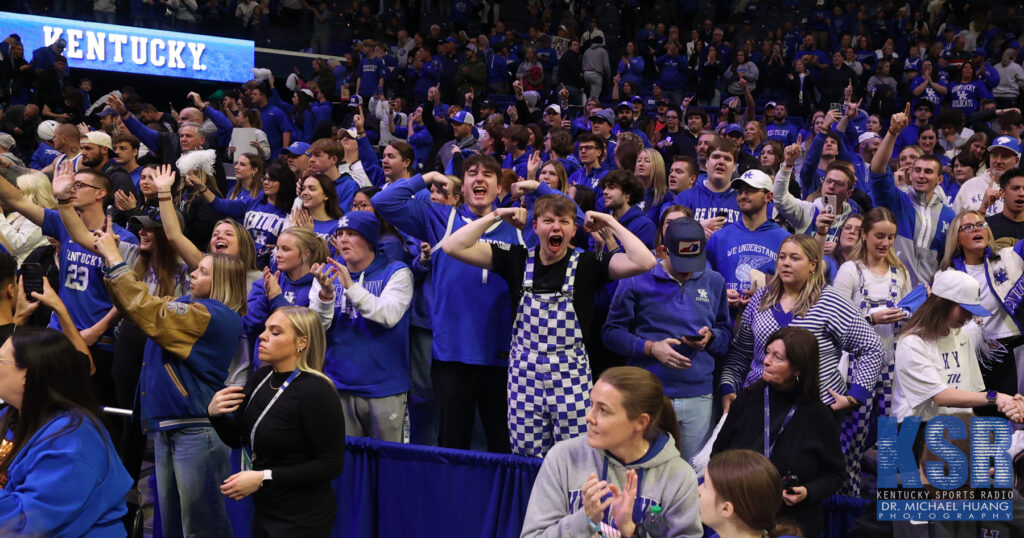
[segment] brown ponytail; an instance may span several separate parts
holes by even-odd
[[[617,389],[622,395],[624,408],[629,419],[633,420],[646,413],[651,419],[644,433],[645,440],[652,441],[661,433],[668,433],[674,440],[676,448],[681,450],[681,446],[677,420],[671,400],[665,395],[660,381],[650,372],[641,368],[625,366],[626,367],[614,367],[604,371],[599,379]]]

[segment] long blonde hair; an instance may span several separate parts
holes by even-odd
[[[963,249],[959,242],[958,232],[963,219],[967,215],[972,214],[980,218],[982,222],[986,222],[985,214],[980,211],[970,209],[960,212],[951,222],[946,237],[944,254],[939,267],[940,270],[946,270],[952,266],[952,261],[954,257],[964,257]],[[990,259],[1000,259],[996,252],[995,241],[990,227],[986,227],[984,233],[986,234],[989,247],[991,250]]]
[[[300,371],[316,375],[322,378],[334,387],[333,381],[323,373],[324,359],[326,348],[326,338],[324,330],[318,315],[309,308],[300,306],[286,306],[276,310],[287,318],[294,328],[297,337],[307,337],[307,345],[298,351],[296,367]]]
[[[872,227],[879,222],[887,222],[897,225],[896,219],[890,210],[884,207],[877,207],[870,210],[862,217],[861,231],[857,241],[851,250],[849,259],[861,262],[866,262],[868,253],[866,246],[866,238]],[[894,248],[890,247],[885,257],[885,262],[891,267],[895,267],[905,280],[909,280],[909,275],[908,270],[895,253]]]
[[[206,255],[212,259],[212,281],[210,299],[216,300],[242,315],[246,315],[247,305],[246,269],[241,260],[233,255],[222,253],[211,253]]]
[[[780,246],[779,250],[788,243],[795,243],[810,261],[814,262],[815,266],[802,289],[792,310],[793,316],[798,317],[804,317],[810,308],[819,300],[822,291],[826,284],[825,267],[821,247],[813,237],[804,234],[796,233],[784,239]],[[767,285],[767,290],[761,299],[758,307],[759,311],[764,311],[778,304],[784,292],[784,287],[777,269],[775,274]]]
[[[22,191],[23,196],[35,204],[46,209],[53,209],[57,207],[57,203],[53,191],[51,182],[49,178],[40,172],[32,172],[19,175],[16,180],[17,187]]]
[[[650,184],[654,189],[654,203],[658,203],[665,198],[668,191],[666,166],[663,158],[660,152],[652,148],[645,148],[640,154],[647,155],[651,162]]]

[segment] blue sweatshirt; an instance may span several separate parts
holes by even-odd
[[[58,157],[62,154],[62,153],[53,148],[49,143],[42,140],[31,157],[29,167],[35,170],[40,170],[50,164]]]
[[[59,253],[59,276],[61,284],[58,294],[68,309],[71,319],[79,330],[90,328],[106,316],[113,306],[103,281],[103,269],[106,265],[103,259],[75,242],[67,231],[57,210],[45,209],[42,234],[59,239],[61,246]],[[97,347],[107,351],[113,351],[115,324],[97,341]],[[137,237],[115,223],[112,228],[120,240],[129,243],[138,244]],[[56,314],[52,314],[49,327],[61,330]]]
[[[248,295],[247,304],[247,313],[242,319],[242,329],[252,343],[258,343],[259,335],[263,332],[266,320],[278,308],[289,306],[308,306],[310,289],[314,280],[314,275],[309,273],[293,281],[282,271],[277,279],[282,291],[281,294],[272,299],[267,298],[265,286],[262,278],[254,282]],[[254,349],[254,355],[258,356],[258,350]]]
[[[695,220],[700,221],[716,217],[719,212],[727,212],[726,223],[741,221],[741,215],[736,200],[736,192],[731,186],[722,192],[713,192],[707,187],[706,180],[695,183],[693,187],[678,194],[674,200],[674,204],[682,205],[691,209]]]
[[[344,214],[351,211],[352,203],[354,196],[358,191],[360,187],[356,180],[346,173],[344,173],[334,180],[334,184],[339,206]]]
[[[648,217],[640,206],[632,206],[617,220],[629,231],[643,242],[649,249],[654,249],[655,245],[656,227],[655,223]]]
[[[410,311],[406,308],[399,322],[391,327],[364,318],[353,304],[349,303],[342,287],[336,281],[336,288],[333,322],[327,333],[327,348],[324,371],[334,382],[337,389],[365,398],[373,398],[390,396],[408,391],[410,386],[409,351],[409,331]],[[395,273],[401,270],[408,270],[406,265],[377,256],[362,273],[353,272],[351,278],[371,294],[379,297]]]
[[[768,139],[780,141],[784,146],[787,145],[795,144],[798,136],[799,130],[796,126],[786,120],[784,123],[780,124],[776,122],[771,123],[766,126],[766,130]]]
[[[271,160],[276,159],[280,154],[283,142],[283,133],[292,131],[292,124],[285,112],[276,106],[269,104],[259,109],[262,120],[262,129],[267,136],[271,151]]]
[[[434,333],[432,352],[434,360],[480,365],[507,366],[512,324],[508,285],[503,279],[488,272],[452,259],[439,249],[431,257],[434,296],[430,306]],[[421,176],[417,175],[396,182],[373,197],[372,203],[378,214],[403,232],[436,246],[444,237],[450,220],[453,232],[467,223],[479,218],[466,207],[454,208],[413,198],[413,194],[427,188]],[[504,221],[483,235],[482,240],[488,242],[526,245],[519,231]]]
[[[670,398],[684,398],[710,394],[713,389],[714,355],[724,355],[728,350],[731,337],[731,325],[724,281],[721,275],[711,270],[693,273],[689,279],[681,284],[666,272],[660,263],[651,270],[620,282],[612,302],[604,328],[603,341],[611,351],[627,357],[629,365],[644,368],[656,375]],[[692,359],[692,367],[685,369],[674,369],[643,353],[645,340],[659,341],[669,337],[679,339],[683,335],[696,335],[704,325],[711,328],[714,336],[709,346],[703,351],[696,351],[683,344],[676,346],[676,351]]]
[[[898,257],[906,263],[911,277],[911,283],[915,286],[923,282],[930,282],[938,268],[939,260],[944,252],[946,236],[951,222],[955,216],[954,210],[945,204],[945,199],[934,194],[927,204],[923,204],[916,192],[906,193],[896,187],[891,168],[887,167],[885,172],[880,174],[870,173],[876,206],[888,207],[897,218],[897,235],[893,247]]]
[[[26,443],[9,466],[6,485],[0,492],[0,527],[6,535],[80,537],[124,537],[125,532],[121,519],[127,512],[125,496],[133,485],[133,480],[125,469],[105,429],[77,412],[62,411],[45,423]]]
[[[771,220],[764,222],[756,230],[751,230],[740,220],[713,233],[707,242],[706,249],[708,265],[724,278],[728,289],[746,292],[750,287],[750,270],[756,269],[768,275],[774,275],[778,252],[783,240],[789,236],[789,232]]]
[[[688,73],[687,60],[683,57],[679,55],[669,55],[667,54],[660,57],[655,61],[659,71],[658,85],[665,90],[682,90],[688,84]]]
[[[582,166],[569,176],[568,181],[569,185],[575,185],[582,184],[593,189],[596,194],[600,192],[599,185],[601,181],[611,170],[607,167],[601,166],[596,167],[589,171]],[[597,198],[600,199],[600,195],[598,194]]]
[[[258,253],[266,246],[275,244],[286,218],[288,214],[267,201],[266,195],[262,195],[258,199],[238,200],[228,200],[216,197],[209,205],[217,212],[241,221],[252,236]]]

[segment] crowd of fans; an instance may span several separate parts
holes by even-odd
[[[250,82],[186,96],[182,110],[160,108],[167,98],[124,87],[101,95],[67,65],[63,40],[27,53],[15,34],[0,43],[0,247],[0,336],[20,325],[61,328],[13,338],[0,349],[0,398],[10,404],[3,421],[12,433],[0,470],[19,501],[17,531],[46,534],[65,522],[99,527],[119,525],[128,476],[138,479],[147,435],[152,440],[164,535],[228,535],[224,498],[254,497],[259,533],[330,533],[335,507],[330,481],[341,472],[345,435],[546,458],[523,534],[611,532],[634,535],[636,524],[666,525],[672,535],[701,535],[700,522],[756,532],[774,529],[775,516],[739,510],[697,515],[732,502],[717,488],[730,449],[750,449],[770,460],[782,490],[778,519],[806,537],[821,533],[821,504],[834,493],[869,497],[872,485],[862,463],[875,445],[878,416],[933,418],[967,410],[1024,422],[1024,314],[1024,195],[1021,33],[1015,10],[943,1],[920,5],[751,0],[710,18],[689,2],[623,2],[618,20],[604,24],[605,2],[530,2],[515,14],[503,3],[456,0],[440,11],[447,21],[417,32],[429,5],[215,2],[131,2],[132,20],[194,31],[235,19],[250,32],[269,31],[266,16],[280,16],[283,29],[308,28],[316,58],[288,74],[257,68]],[[64,445],[30,441],[48,427],[93,446],[89,479],[111,489],[83,501],[31,487],[32,464]],[[38,340],[78,349],[60,372],[26,350]],[[94,394],[66,383],[39,397],[40,383],[89,368]],[[690,461],[700,470],[711,453],[712,501],[698,500]],[[133,410],[133,419],[102,421],[96,404]],[[96,2],[96,21],[118,22],[117,2]],[[242,449],[246,464],[232,475],[229,449]],[[57,2],[50,13],[71,14],[80,4]],[[50,424],[46,409],[63,409]]]

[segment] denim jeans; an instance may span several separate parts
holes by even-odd
[[[164,538],[193,537],[231,537],[233,533],[225,508],[225,496],[218,490],[221,483],[230,476],[229,447],[222,443],[211,426],[201,426],[154,432],[155,468],[163,534]]]
[[[687,398],[673,398],[672,401],[680,431],[680,438],[682,449],[681,455],[687,462],[701,450],[711,430],[711,420],[713,399],[711,394]]]

